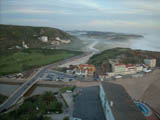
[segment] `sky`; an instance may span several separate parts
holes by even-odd
[[[160,0],[0,0],[0,24],[26,25],[35,26],[45,26],[59,28],[65,30],[92,30],[103,31],[128,32],[132,32],[136,33],[141,32],[141,33],[150,32],[160,33]]]

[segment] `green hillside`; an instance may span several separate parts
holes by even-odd
[[[143,63],[144,59],[149,57],[150,58],[156,58],[157,60],[157,66],[160,66],[160,52],[147,51],[139,50],[134,50],[127,48],[115,48],[107,50],[106,50],[100,53],[101,54],[97,54],[93,56],[92,56],[88,62],[89,63],[93,64],[97,66],[101,66],[103,64],[107,64],[109,63],[109,59],[120,59],[121,61],[122,62],[127,64],[130,63],[135,64],[139,64]]]
[[[0,49],[16,48],[14,47],[17,46],[22,46],[22,42],[24,41],[28,46],[30,48],[36,48],[45,47],[51,44],[51,42],[55,40],[56,37],[58,37],[64,40],[70,39],[71,40],[75,39],[75,38],[67,33],[55,28],[43,27],[37,27],[25,26],[7,25],[0,25]],[[48,37],[48,41],[47,43],[43,42],[39,39],[42,36],[46,36]]]
[[[57,62],[74,56],[79,55],[83,52],[80,52],[74,51],[55,49],[54,50],[48,49],[43,49],[33,48],[35,49],[28,48],[30,49],[12,50],[0,51],[1,56],[0,57],[0,76],[19,72],[26,71],[35,68],[45,65]]]

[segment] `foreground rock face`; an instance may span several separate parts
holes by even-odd
[[[134,99],[136,99],[144,101],[150,105],[152,107],[158,112],[160,113],[160,101],[159,103],[160,99],[160,69],[157,69],[151,73],[147,74],[143,77],[137,78],[131,78],[121,79],[114,81],[114,83],[121,84],[126,89],[130,96]]]

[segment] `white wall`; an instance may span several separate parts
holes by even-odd
[[[115,120],[114,115],[113,117],[112,111],[110,107],[109,102],[107,99],[106,93],[105,93],[103,88],[101,84],[100,86],[100,97],[102,105],[106,119],[107,120]]]

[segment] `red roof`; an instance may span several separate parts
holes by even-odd
[[[121,66],[126,64],[114,64],[117,66]]]
[[[80,64],[79,67],[96,67],[94,65],[90,64]]]
[[[128,68],[129,67],[133,67],[135,65],[131,64],[127,64],[126,67]]]
[[[84,70],[92,71],[96,71],[96,69],[94,65],[90,64],[80,64],[79,67],[79,69]]]

